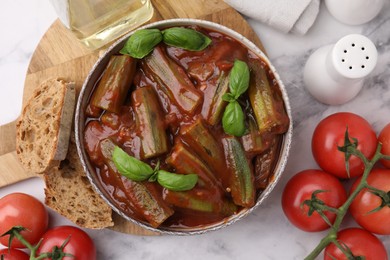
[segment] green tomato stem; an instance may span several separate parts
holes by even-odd
[[[42,242],[42,238],[38,243],[37,245],[33,246],[32,250],[31,248],[30,251],[30,260],[38,260],[42,259],[47,258],[50,256],[46,254],[47,253],[41,254],[37,257],[36,256],[36,252]]]
[[[336,231],[332,229],[331,230],[328,234],[328,235],[323,238],[322,239],[319,244],[305,259],[305,260],[312,259],[314,260],[322,251],[327,245],[337,240],[337,231]],[[324,245],[326,246],[322,246],[323,245]]]
[[[382,190],[376,188],[372,186],[367,184],[365,188],[366,188],[371,192],[383,199],[389,198],[388,197],[388,196],[386,192]],[[387,202],[389,201],[384,201]]]
[[[38,255],[40,256],[35,257],[35,252],[34,254],[31,252],[30,260],[39,260],[43,259],[48,258],[50,259],[51,255],[50,253],[45,253]]]
[[[380,159],[390,160],[390,155],[383,155],[382,153],[382,158]]]
[[[30,250],[30,260],[38,260],[42,259],[47,258],[50,256],[46,254],[41,254],[39,257],[35,257],[37,249],[38,249],[41,243],[41,241],[39,241],[37,245],[34,246],[29,243],[20,233],[19,231],[14,229],[12,232],[15,238],[16,238],[25,246]]]
[[[327,235],[326,235],[314,249],[304,260],[314,260],[322,251],[327,246],[332,242],[337,241],[337,233],[340,228],[342,222],[349,208],[353,201],[362,189],[368,187],[367,180],[368,176],[372,169],[375,164],[379,159],[387,157],[380,153],[381,148],[381,144],[378,144],[375,154],[371,160],[367,159],[361,152],[355,148],[350,147],[350,153],[358,157],[363,161],[365,168],[364,172],[360,181],[358,185],[354,191],[349,196],[344,204],[338,208],[337,215],[335,221]]]
[[[337,214],[339,213],[339,209],[338,208],[334,208],[323,204],[317,203],[315,203],[315,208],[316,208],[322,211],[327,211]]]
[[[336,240],[332,242],[347,258],[348,259],[354,259],[352,254],[350,250],[346,250],[346,248],[342,246],[340,242]]]
[[[13,228],[12,232],[14,236],[15,237],[25,246],[30,250],[32,251],[34,248],[20,233],[20,232],[14,229]]]
[[[62,259],[67,256],[68,257],[75,257],[71,254],[65,253],[63,250],[70,238],[70,237],[66,239],[60,248],[55,247],[57,248],[52,252],[42,253],[37,256],[36,256],[38,248],[39,248],[42,242],[42,238],[36,245],[31,245],[22,235],[20,232],[21,228],[25,229],[22,227],[14,227],[8,231],[7,234],[9,234],[20,241],[26,248],[30,250],[30,260],[36,260],[49,259],[58,260]]]

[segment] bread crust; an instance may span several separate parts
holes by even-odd
[[[76,92],[74,83],[67,82],[61,79],[50,79],[42,83],[33,94],[23,109],[22,114],[16,125],[16,152],[20,162],[26,170],[36,173],[42,173],[55,166],[58,166],[60,161],[65,159],[67,152],[76,100]]]
[[[78,156],[73,129],[73,119],[76,100],[76,92],[74,83],[70,83],[57,78],[44,81],[34,93],[23,109],[22,114],[17,123],[16,151],[20,162],[27,171],[42,174],[46,185],[45,190],[45,204],[81,227],[97,229],[113,226],[112,210],[106,202],[95,192],[87,178]]]
[[[114,225],[112,218],[112,210],[108,204],[95,192],[86,175],[79,159],[73,133],[72,132],[67,158],[61,163],[60,167],[55,167],[44,173],[44,179],[46,184],[45,193],[45,204],[81,227],[95,229],[101,229],[106,227],[110,227]]]

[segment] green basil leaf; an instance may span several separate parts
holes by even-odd
[[[226,106],[222,119],[222,125],[225,132],[225,133],[236,136],[241,136],[245,133],[244,113],[240,105],[237,101],[233,101],[235,102],[231,102]]]
[[[131,180],[136,181],[143,181],[148,179],[155,171],[147,164],[131,156],[121,149],[120,147],[116,146],[113,152],[112,158],[116,167],[120,174]]]
[[[224,95],[223,93],[222,100],[229,102],[233,102],[237,100],[236,99],[233,95],[232,93],[225,93]]]
[[[249,85],[250,74],[248,66],[245,62],[239,60],[235,60],[233,67],[230,72],[229,77],[229,85],[230,91],[236,99],[248,89]]]
[[[154,48],[158,44],[162,41],[162,35],[160,29],[142,29],[144,30],[139,30],[132,34],[126,42],[124,46],[120,51],[121,54],[128,55],[134,58],[141,59],[148,55]]]
[[[209,38],[203,34],[192,29],[185,28],[179,27],[172,27],[162,31],[163,37],[163,41],[168,45],[177,47],[188,50],[195,51],[200,51],[204,49],[213,41]]]
[[[164,170],[159,170],[157,176],[157,180],[160,185],[168,189],[168,190],[177,191],[184,191],[192,189],[196,184],[198,180],[198,175],[196,174],[177,174],[168,172]]]

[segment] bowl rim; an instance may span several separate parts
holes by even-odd
[[[291,109],[286,89],[278,73],[268,58],[261,49],[243,35],[223,25],[213,22],[205,20],[186,18],[175,18],[155,22],[148,24],[126,34],[112,44],[97,60],[89,72],[84,82],[78,97],[75,116],[75,136],[78,155],[84,171],[93,188],[108,205],[119,215],[129,221],[141,227],[153,232],[171,235],[196,235],[221,229],[230,225],[245,217],[257,208],[267,198],[278,182],[286,166],[291,145],[292,140],[293,122],[291,115]],[[108,58],[111,54],[116,53],[116,49],[123,45],[127,39],[138,30],[153,28],[161,28],[175,26],[186,26],[190,25],[197,25],[212,30],[220,32],[236,40],[246,47],[265,62],[272,72],[279,86],[282,96],[287,114],[290,119],[288,131],[284,133],[278,160],[274,170],[272,181],[267,185],[266,189],[259,194],[253,207],[241,210],[241,211],[220,221],[200,227],[183,229],[181,230],[173,228],[161,227],[156,228],[152,227],[145,222],[139,221],[128,216],[123,212],[108,198],[103,194],[95,180],[96,171],[91,172],[88,166],[90,163],[86,153],[83,140],[83,136],[85,124],[85,114],[83,105],[90,98],[85,96],[89,85],[92,90],[97,80],[93,82],[92,87],[90,82],[95,72]]]

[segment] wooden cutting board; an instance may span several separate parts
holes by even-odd
[[[79,92],[89,71],[98,58],[100,53],[104,52],[105,47],[94,51],[88,49],[76,40],[74,35],[63,26],[57,19],[44,35],[37,47],[31,59],[28,69],[24,85],[23,106],[29,98],[34,90],[45,80],[52,77],[60,77],[66,80],[75,82],[77,90]],[[194,18],[212,21],[226,26],[244,35],[263,50],[264,49],[258,37],[242,16],[221,0],[152,0],[155,11],[153,18],[150,22],[173,18]],[[25,171],[17,160],[15,151],[16,121],[0,126],[0,187],[5,186],[26,179],[36,176],[32,173]],[[114,229],[121,232],[142,235],[149,235],[155,233],[150,232],[121,219],[119,216],[115,216],[115,225]]]

